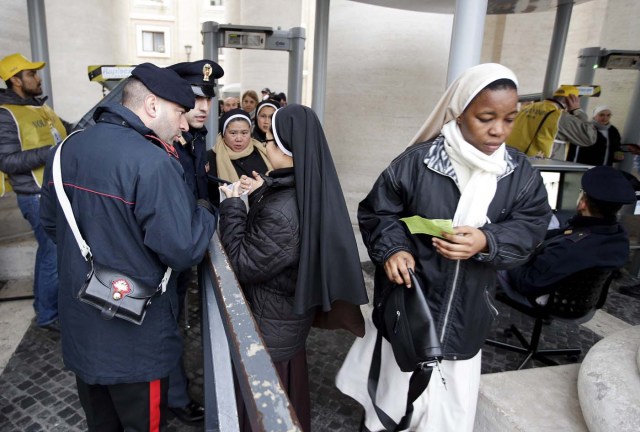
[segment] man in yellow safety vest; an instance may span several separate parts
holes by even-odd
[[[32,226],[38,245],[36,256],[34,279],[34,306],[37,324],[44,329],[57,330],[57,305],[58,283],[56,248],[54,244],[46,234],[40,222],[39,200],[45,162],[51,148],[65,138],[72,125],[61,120],[50,107],[44,103],[46,98],[38,98],[42,94],[41,79],[37,72],[45,66],[45,62],[31,62],[18,52],[0,59],[0,76],[6,83],[7,89],[0,92],[0,196],[11,187],[17,196],[18,204],[23,215]]]

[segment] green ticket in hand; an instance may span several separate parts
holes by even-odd
[[[425,234],[438,237],[442,237],[442,233],[454,234],[453,227],[451,219],[427,219],[417,215],[399,219],[406,224],[412,234]]]

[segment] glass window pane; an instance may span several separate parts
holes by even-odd
[[[153,33],[144,31],[142,33],[142,50],[146,52],[152,52],[154,51],[153,42]]]
[[[160,32],[155,32],[153,33],[154,39],[154,50],[157,52],[165,52],[165,48],[164,33]]]

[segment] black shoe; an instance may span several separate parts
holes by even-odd
[[[40,326],[39,327],[39,328],[50,331],[60,333],[60,326],[58,320],[55,320],[50,323]]]
[[[169,407],[169,411],[183,423],[188,424],[196,424],[202,422],[204,419],[204,407],[197,402],[192,400],[186,407],[182,408],[177,408]]]

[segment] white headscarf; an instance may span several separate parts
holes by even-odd
[[[594,118],[601,112],[606,110],[611,111],[611,110],[610,106],[606,105],[598,105],[600,106],[596,106],[593,110],[593,113],[592,118]]]
[[[456,119],[482,90],[493,82],[502,79],[510,79],[517,87],[518,83],[515,73],[501,64],[489,63],[475,66],[466,71],[450,85],[420,130],[411,141],[411,145],[431,139],[442,133],[445,137],[445,148],[458,178],[461,195],[453,220],[453,226],[467,225],[474,227],[483,226],[487,221],[486,213],[497,189],[497,177],[506,171],[505,151],[504,144],[491,155],[486,155],[464,140],[456,121]]]

